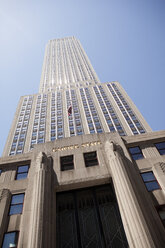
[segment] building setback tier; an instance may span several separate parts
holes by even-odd
[[[100,83],[96,85],[91,85],[88,81],[86,87],[69,87],[66,89],[59,89],[55,91],[40,93],[33,95],[21,97],[8,138],[4,151],[3,156],[13,155],[30,151],[34,146],[36,144],[72,136],[87,134],[98,133],[118,132],[121,136],[143,134],[141,133],[151,132],[151,129],[129,97],[118,82],[104,83]]]
[[[72,86],[79,86],[87,81],[96,83],[100,82],[87,56],[78,39],[74,37],[66,37],[68,38],[50,40],[47,45],[45,50],[45,54],[42,71],[39,90],[40,93],[47,91],[51,91],[52,89],[56,89],[56,87],[71,85]]]

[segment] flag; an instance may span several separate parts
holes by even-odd
[[[71,105],[68,109],[68,115],[69,117],[72,113],[72,107]]]

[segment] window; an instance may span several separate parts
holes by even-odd
[[[129,148],[129,151],[133,160],[136,160],[144,158],[140,148],[138,146],[136,147]]]
[[[9,155],[14,155],[16,153],[13,151],[11,151]]]
[[[90,152],[82,154],[84,155],[85,166],[88,167],[98,165],[98,163],[96,151],[92,152]]]
[[[160,154],[161,155],[165,155],[165,142],[159,142],[161,143],[156,143],[155,145]]]
[[[9,215],[21,214],[22,212],[24,198],[24,194],[16,194],[18,195],[13,195],[11,201],[9,213]]]
[[[16,154],[21,154],[23,151],[22,150],[18,150],[17,149]]]
[[[163,223],[163,224],[165,228],[165,205],[161,205],[163,206],[159,206],[158,209],[158,213]]]
[[[44,143],[44,139],[43,138],[39,138],[41,139],[38,139],[37,143]]]
[[[3,241],[2,248],[15,247],[15,248],[17,247],[18,239],[18,232],[7,232],[9,233],[5,233]]]
[[[65,156],[60,158],[61,170],[62,171],[75,169],[74,168],[73,155],[68,155],[70,156]]]
[[[25,165],[21,166],[18,166],[17,170],[16,179],[17,180],[18,180],[22,179],[27,178],[29,167],[29,165]]]
[[[142,178],[145,184],[148,191],[152,191],[155,190],[160,189],[160,187],[152,171],[147,172],[141,173]]]

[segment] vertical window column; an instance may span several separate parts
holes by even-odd
[[[41,103],[41,107],[40,120],[39,125],[38,136],[37,143],[44,143],[45,141],[46,126],[46,122],[47,106],[47,94],[43,94],[42,102]]]
[[[90,133],[95,133],[96,131],[94,126],[94,122],[90,111],[88,106],[86,98],[84,93],[84,89],[82,88],[81,87],[80,92],[81,98],[85,113],[88,125],[88,126]]]
[[[37,103],[35,111],[35,117],[33,125],[32,135],[30,149],[33,149],[34,145],[35,144],[40,143],[44,143],[45,141],[46,122],[47,102],[47,94],[42,94],[37,97]]]
[[[96,110],[95,106],[93,102],[93,100],[91,96],[90,92],[88,88],[85,88],[86,99],[87,99],[90,110],[92,115],[95,128],[97,133],[101,133],[103,132],[102,129],[101,124],[99,119],[98,114]]]
[[[57,114],[56,116],[56,100],[54,91],[51,96],[51,135],[50,133],[51,138],[50,136],[51,141],[54,141],[56,138],[57,137],[56,132]]]
[[[73,111],[72,109],[70,116],[68,113],[68,118],[69,126],[70,136],[75,136],[75,128],[73,116]],[[72,107],[72,102],[71,98],[70,91],[66,91],[66,99],[67,105],[67,109],[68,111],[69,107]]]
[[[63,109],[62,100],[62,96],[61,92],[57,92],[57,113],[56,111],[57,115],[57,138],[59,138],[59,139],[64,137],[64,133],[63,120]]]
[[[68,117],[70,133],[71,137],[72,136],[76,134],[79,135],[83,134],[83,131],[81,118],[78,104],[77,97],[75,91],[76,90],[66,91],[67,104],[67,108],[70,108],[68,107],[72,106],[72,112]]]
[[[129,126],[131,130],[134,135],[139,134],[139,132],[137,128],[136,127],[136,126],[131,119],[128,111],[129,110],[131,109],[126,107],[128,106],[124,106],[124,105],[120,99],[118,97],[114,91],[110,84],[107,84],[107,86],[113,97],[121,111],[121,112],[123,115],[126,121],[126,122]]]
[[[124,116],[128,119],[126,120],[130,120],[127,118],[130,118],[132,122],[136,127],[136,129],[137,129],[139,133],[144,133],[146,132],[144,128],[133,111],[132,110],[123,96],[116,85],[113,82],[112,85],[114,91],[115,91],[122,104],[124,105],[124,107],[128,113],[129,114],[125,114],[124,112]],[[136,134],[135,132],[134,134]],[[134,132],[134,129],[133,130]]]
[[[118,117],[117,116],[117,115],[114,110],[114,109],[111,104],[107,97],[107,96],[104,91],[102,86],[100,85],[98,86],[103,99],[109,112],[116,129],[122,137],[123,135],[124,137],[125,133],[122,126],[121,122],[120,122]]]
[[[74,124],[77,136],[78,135],[82,135],[83,133],[82,123],[79,109],[77,98],[76,94],[74,90],[71,90],[72,107],[73,108],[74,120]]]
[[[30,117],[31,110],[33,99],[33,97],[31,96],[24,98],[20,113],[17,124],[14,137],[13,140],[11,148],[10,153],[9,155],[13,155],[23,153],[23,151],[25,143],[28,126]]]
[[[104,91],[102,87],[103,86],[99,86],[99,88],[96,86],[93,87],[97,98],[103,113],[110,131],[112,132],[117,131],[118,131],[121,136],[124,136],[125,134],[124,130],[123,129],[122,125],[119,120],[113,108]]]

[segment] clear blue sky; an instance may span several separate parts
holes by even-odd
[[[122,85],[142,113],[153,130],[163,130],[165,126],[164,94],[165,95],[165,0],[55,0],[0,0],[0,88],[1,92],[0,103],[0,114],[1,118],[0,127],[0,153],[1,153],[5,143],[20,96],[30,94],[37,93],[40,79],[45,46],[49,39],[66,37],[67,36],[74,36],[78,38],[83,46],[97,74],[102,82],[118,80]]]

